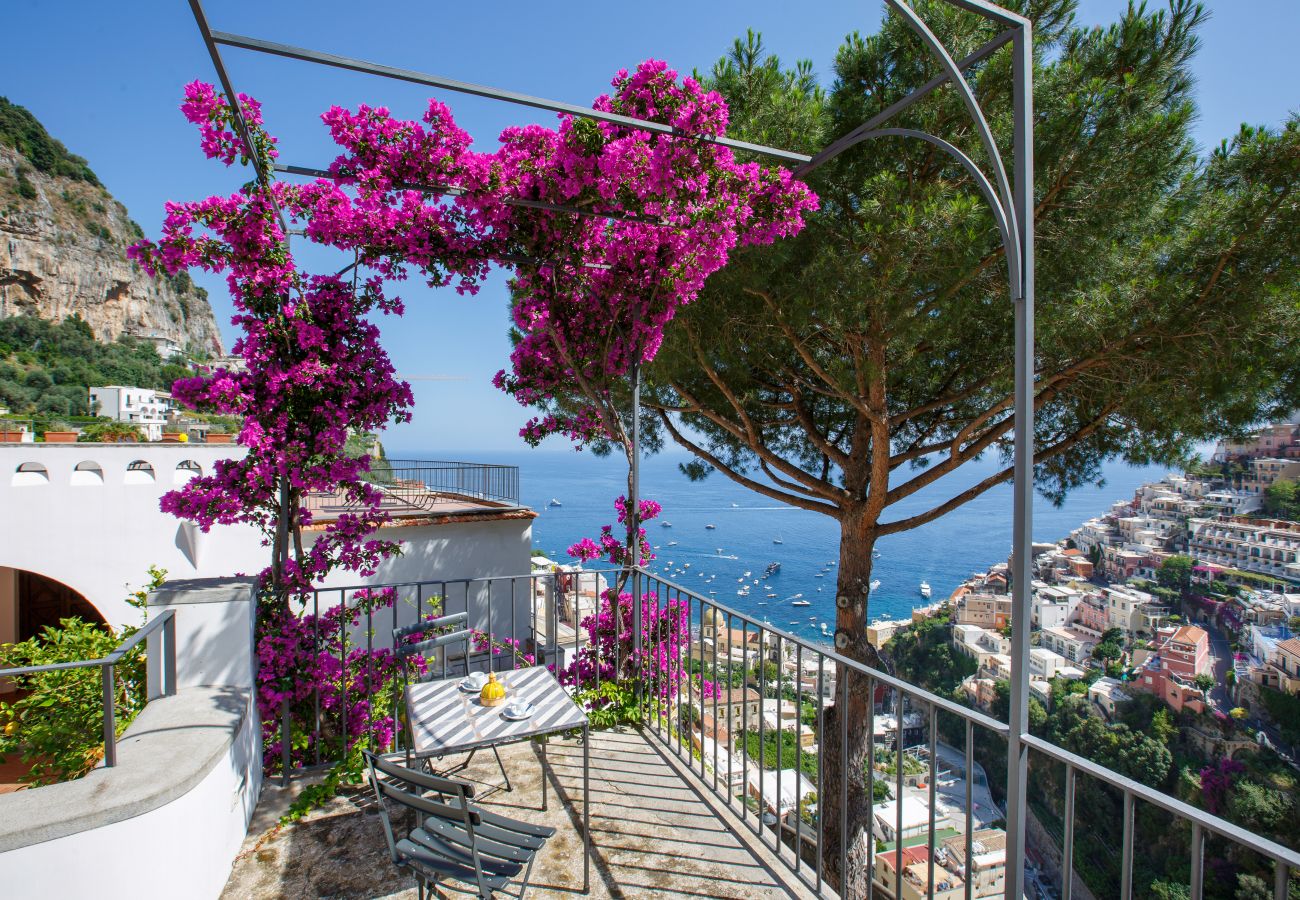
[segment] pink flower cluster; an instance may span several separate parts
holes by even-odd
[[[347,436],[409,419],[412,394],[396,374],[370,318],[375,312],[401,314],[402,303],[383,288],[416,272],[430,284],[474,294],[494,261],[515,267],[513,320],[519,336],[508,372],[499,372],[494,382],[524,404],[551,408],[520,432],[530,442],[560,432],[580,441],[618,438],[612,388],[634,365],[653,360],[669,322],[738,246],[767,243],[799,231],[817,198],[786,171],[743,162],[711,139],[724,133],[728,110],[720,97],[653,60],[619,73],[594,108],[662,123],[671,130],[655,133],[563,115],[554,130],[539,126],[506,129],[495,152],[479,154],[443,104],[431,101],[421,122],[397,120],[384,107],[332,108],[321,117],[340,150],[327,177],[305,184],[251,182],[232,195],[167,204],[161,239],[130,247],[129,255],[152,275],[197,268],[226,274],[241,334],[232,351],[246,363],[240,370],[218,369],[175,383],[174,394],[189,406],[243,417],[241,459],[226,460],[163,499],[162,509],[201,525],[248,523],[262,530],[273,557],[262,578],[270,587],[259,650],[267,674],[259,690],[265,716],[277,714],[280,701],[302,704],[301,684],[337,684],[329,704],[351,735],[354,720],[374,721],[370,708],[346,703],[359,678],[391,674],[391,657],[342,651],[307,641],[305,629],[343,632],[345,622],[294,616],[288,604],[339,567],[369,575],[398,545],[374,536],[386,520],[382,491],[367,479],[369,459],[348,456]],[[268,177],[278,152],[255,99],[240,95],[233,103],[205,83],[187,85],[182,113],[199,128],[202,152],[228,166],[240,161]],[[295,225],[312,242],[355,254],[357,269],[348,279],[300,271],[287,245],[285,224]],[[644,610],[669,637],[662,650],[671,656],[690,631],[678,609]],[[599,541],[574,545],[578,556],[604,555],[625,564],[633,554],[605,528]],[[611,613],[589,627],[605,644],[624,641],[624,621]],[[347,512],[327,522],[313,523],[310,495],[327,495]],[[658,691],[674,688],[669,664],[638,650],[636,658],[658,666]],[[657,503],[642,501],[638,525],[659,513]],[[642,528],[635,553],[642,564],[651,558]],[[621,500],[618,518],[632,529]]]
[[[586,537],[566,549],[569,555],[584,562],[603,557],[617,565],[626,565],[632,562],[629,547],[633,543],[630,532],[623,541],[614,537],[612,525],[603,525],[598,542]],[[662,507],[658,502],[649,499],[640,501],[638,505],[640,512],[636,528],[637,565],[645,565],[655,558],[645,530],[640,524],[658,517]],[[615,501],[618,522],[630,529],[627,513],[627,498],[621,495]]]
[[[316,759],[336,760],[359,742],[384,752],[394,746],[397,724],[392,716],[401,664],[389,648],[354,647],[350,636],[359,628],[363,617],[393,606],[397,595],[392,588],[356,591],[348,604],[339,604],[322,613],[297,614],[285,609],[260,618],[257,645],[257,696],[261,717],[266,766],[272,770],[281,763],[281,720],[286,702],[293,723],[291,761],[295,767],[314,763]]]
[[[648,695],[665,702],[671,702],[692,678],[686,666],[690,640],[689,602],[673,599],[664,602],[654,593],[644,593],[640,602],[642,639],[638,646],[633,629],[637,605],[631,593],[609,590],[604,593],[599,610],[580,623],[588,635],[589,643],[581,648],[573,661],[559,673],[560,683],[586,689],[602,681],[642,681]],[[718,690],[713,683],[699,678],[696,685],[710,699]]]

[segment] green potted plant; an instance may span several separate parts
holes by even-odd
[[[228,427],[225,423],[217,422],[212,422],[206,434],[206,439],[207,443],[216,444],[230,444],[234,442],[235,435],[230,432]]]
[[[129,424],[110,420],[92,424],[83,429],[79,440],[86,442],[115,443],[134,443],[139,440],[140,434],[137,428]]]
[[[63,422],[51,422],[49,427],[43,433],[43,440],[47,443],[76,443],[78,436],[78,432],[70,429],[70,426]]]
[[[23,440],[24,432],[16,422],[0,420],[0,442],[20,442]]]

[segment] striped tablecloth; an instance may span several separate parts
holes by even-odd
[[[411,685],[407,691],[407,709],[413,726],[414,752],[417,757],[439,756],[581,727],[587,724],[586,714],[568,695],[546,667],[535,666],[496,673],[497,679],[506,687],[507,703],[494,707],[482,706],[478,693],[461,690],[459,677]],[[513,722],[501,714],[514,700],[533,703],[534,713],[527,719]]]

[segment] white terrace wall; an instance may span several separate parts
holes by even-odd
[[[256,530],[248,526],[215,526],[208,534],[159,510],[160,498],[198,472],[211,473],[215,461],[244,453],[239,446],[190,444],[0,444],[0,567],[30,570],[65,584],[85,596],[113,626],[139,622],[140,613],[126,603],[125,596],[145,582],[150,564],[165,568],[170,579],[193,579],[258,573],[267,564],[268,552]],[[373,577],[363,579],[345,572],[328,582],[333,586],[525,575],[530,571],[531,514],[439,519],[385,529],[382,537],[403,542],[403,554],[385,562]],[[493,592],[493,633],[526,637],[530,609],[523,581],[512,596],[508,585],[497,585]],[[449,582],[444,589],[451,610],[463,609],[464,586]],[[483,606],[486,587],[470,587],[471,606]],[[413,621],[416,606],[403,603],[398,621]],[[486,610],[475,626],[487,629]],[[502,624],[512,608],[511,628]]]
[[[170,578],[196,578],[259,572],[265,564],[266,553],[255,530],[247,526],[217,526],[207,534],[159,510],[159,499],[200,471],[209,475],[216,460],[245,452],[237,446],[189,444],[0,444],[0,566],[30,570],[65,584],[82,594],[114,626],[139,623],[140,612],[127,605],[125,596],[145,583],[150,564],[167,569]]]

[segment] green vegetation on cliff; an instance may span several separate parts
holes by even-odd
[[[24,107],[11,103],[6,97],[0,96],[0,143],[15,149],[25,157],[37,171],[56,177],[64,177],[98,186],[100,182],[84,158],[71,153],[61,142],[51,136],[40,122]]]
[[[88,416],[88,387],[115,384],[169,390],[175,380],[190,374],[187,366],[162,359],[150,342],[124,336],[109,344],[98,342],[85,322],[75,317],[57,323],[30,316],[18,316],[0,320],[0,405],[19,415]]]

